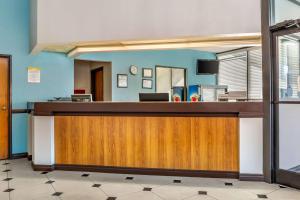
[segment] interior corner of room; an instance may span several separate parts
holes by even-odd
[[[58,0],[45,1],[29,0],[3,0],[0,4],[0,116],[1,120],[0,141],[0,159],[32,157],[32,169],[40,171],[53,170],[95,171],[100,172],[231,178],[274,182],[300,188],[299,132],[298,128],[300,89],[300,69],[299,0],[263,0],[235,1],[234,5],[228,1],[221,1],[215,4],[207,0],[193,0],[188,4],[177,6],[180,11],[171,9],[168,18],[164,12],[157,12],[164,8],[169,9],[170,1],[162,1],[158,4],[149,2],[136,4],[138,0],[125,2],[132,13],[125,12],[111,0],[103,4],[99,1],[90,2],[91,15],[78,12],[86,4],[83,0],[75,3]],[[109,18],[97,25],[90,23],[109,15]],[[110,14],[113,6],[115,15]],[[228,13],[234,7],[236,12]],[[212,19],[214,23],[208,23],[208,19]],[[120,19],[124,19],[124,23],[120,24]]]
[[[40,12],[39,9],[51,8],[46,1],[38,2],[25,0],[18,3],[14,1],[5,1],[0,8],[1,19],[7,19],[3,23],[7,28],[3,30],[0,51],[11,56],[12,82],[8,89],[12,94],[11,102],[12,124],[12,130],[5,135],[9,140],[8,149],[12,155],[32,154],[32,137],[30,133],[34,131],[32,119],[38,117],[38,110],[35,106],[49,105],[57,108],[63,106],[61,112],[70,114],[71,111],[63,110],[69,106],[77,105],[74,101],[83,101],[92,99],[97,104],[96,113],[103,113],[107,108],[111,113],[116,102],[121,103],[115,112],[126,112],[131,113],[135,110],[145,114],[153,115],[152,108],[158,112],[175,114],[175,109],[181,110],[181,116],[186,110],[188,117],[205,111],[211,113],[216,105],[204,103],[223,103],[229,101],[247,101],[253,98],[261,100],[261,54],[251,48],[261,47],[260,20],[256,17],[253,23],[254,29],[243,29],[243,21],[239,22],[235,31],[225,32],[214,27],[210,32],[202,28],[198,28],[198,21],[194,20],[190,25],[183,23],[182,18],[175,17],[186,26],[186,32],[180,32],[171,36],[157,30],[160,34],[157,38],[145,37],[141,38],[137,33],[122,31],[130,35],[131,40],[115,35],[111,38],[104,41],[90,41],[91,34],[99,32],[98,27],[93,26],[88,35],[82,32],[76,23],[80,19],[76,19],[77,15],[69,14],[75,17],[70,26],[75,26],[77,31],[73,32],[75,40],[69,43],[71,38],[65,31],[65,18],[61,12],[54,16],[49,16],[47,12]],[[239,105],[232,107],[223,104],[219,104],[217,113],[222,113],[223,106],[230,110],[230,116],[236,116],[242,111],[238,109]],[[85,112],[92,112],[94,108],[92,104],[82,104],[81,114]],[[43,117],[52,119],[54,111],[49,108],[39,115]],[[50,41],[55,38],[51,33],[52,29],[57,31],[57,41]],[[241,91],[235,96],[225,96],[232,91]],[[165,110],[160,111],[161,101],[165,103]],[[159,29],[165,30],[164,23],[158,24]],[[140,30],[152,30],[143,25]],[[71,108],[78,112],[79,105]],[[108,29],[101,29],[102,31],[116,32]],[[236,55],[235,50],[240,51],[242,55]],[[231,58],[223,59],[225,54]],[[247,65],[249,59],[253,65]],[[69,8],[68,13],[75,10]],[[17,11],[11,11],[14,6]],[[140,106],[154,106],[148,108]],[[221,18],[219,23],[224,24]],[[12,43],[10,38],[15,38]],[[174,28],[179,24],[173,24]],[[71,4],[66,7],[76,5]],[[198,110],[203,107],[203,111]]]

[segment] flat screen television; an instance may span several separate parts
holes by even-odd
[[[196,70],[198,75],[201,74],[218,74],[219,70],[219,61],[217,60],[200,60],[200,58],[197,62],[197,70]]]

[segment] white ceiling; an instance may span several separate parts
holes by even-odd
[[[178,0],[132,0],[128,1],[116,0],[89,0],[88,2],[80,0],[60,0],[40,1],[32,0],[31,19],[32,52],[37,53],[43,50],[51,50],[63,52],[68,52],[73,49],[80,46],[93,46],[97,44],[123,43],[121,45],[126,45],[121,41],[136,41],[163,40],[168,39],[204,37],[218,35],[233,35],[261,33],[260,0],[243,1],[239,0],[190,0],[186,1]]]

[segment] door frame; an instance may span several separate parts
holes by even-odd
[[[101,101],[104,101],[104,88],[105,90],[104,85],[104,70],[103,68],[105,67],[100,66],[102,67],[95,68],[97,69],[93,69],[90,71],[91,77],[91,93],[93,98],[93,102],[95,98],[95,94],[94,94],[96,90],[96,87],[93,86],[95,86],[96,78],[95,80],[96,72],[101,71],[102,71],[102,77],[103,75],[102,82],[102,92],[103,100]]]
[[[275,121],[274,110],[273,79],[274,60],[272,59],[274,55],[273,56],[274,48],[272,42],[272,33],[283,25],[282,23],[273,25],[274,19],[274,0],[261,0],[261,21],[262,43],[262,51],[263,73],[263,108],[264,112],[263,125],[263,168],[264,178],[265,182],[270,183],[276,182],[276,134],[274,129],[276,120]]]
[[[280,101],[279,96],[279,68],[278,69],[279,64],[278,43],[277,37],[294,33],[300,32],[300,27],[290,27],[287,28],[271,30],[272,58],[273,79],[272,81],[273,85],[272,89],[273,97],[272,96],[273,102],[273,121],[274,139],[275,149],[274,147],[275,155],[274,163],[275,167],[275,179],[276,183],[287,185],[293,187],[300,189],[300,184],[299,182],[300,178],[300,174],[298,173],[285,170],[279,168],[279,140],[279,104],[300,104],[300,101],[291,101],[293,102],[285,101]]]
[[[263,73],[263,105],[264,103],[263,109],[264,113],[263,124],[263,167],[264,181],[270,183],[275,182],[274,151],[274,140],[273,127],[272,92],[272,70],[271,63],[272,59],[271,50],[271,33],[270,29],[271,19],[272,11],[271,13],[272,0],[261,0],[261,21],[262,43],[262,59],[263,67],[262,65]]]
[[[11,159],[12,157],[12,56],[10,55],[4,54],[0,54],[0,58],[4,58],[8,59],[8,77],[9,81],[8,86],[8,113],[9,111],[8,118],[8,159]]]

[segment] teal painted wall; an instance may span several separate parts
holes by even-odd
[[[216,84],[216,77],[213,75],[196,75],[196,67],[197,59],[216,59],[216,55],[212,53],[198,51],[196,50],[167,50],[163,51],[154,50],[150,50],[146,51],[116,52],[110,53],[103,53],[83,54],[76,59],[92,60],[97,61],[108,61],[112,62],[112,99],[115,101],[137,101],[139,92],[155,92],[155,78],[153,78],[153,89],[142,89],[142,68],[145,67],[149,68],[153,68],[153,74],[156,65],[178,67],[182,67],[187,68],[188,85],[199,84]],[[124,74],[128,74],[128,88],[117,88],[117,73]],[[138,66],[139,70],[138,74],[134,76],[129,73],[129,65],[134,65]]]
[[[45,100],[57,96],[68,96],[73,92],[74,82],[74,75],[73,60],[68,58],[64,54],[48,53],[42,53],[35,56],[29,55],[29,50],[30,43],[29,39],[30,29],[30,4],[29,0],[0,0],[0,54],[7,54],[12,55],[12,99],[13,109],[26,108],[26,103],[29,101],[36,101]],[[12,131],[13,153],[20,153],[27,152],[27,114],[13,114],[12,119]],[[36,66],[41,68],[41,84],[31,84],[27,83],[27,66]]]
[[[13,153],[20,153],[27,152],[27,139],[28,121],[28,114],[13,114],[12,121],[12,133],[13,149]]]
[[[73,93],[74,81],[74,60],[67,58],[64,54],[50,53],[42,53],[38,55],[29,55],[29,49],[30,43],[29,39],[30,29],[30,5],[29,0],[0,0],[0,54],[7,54],[12,55],[12,103],[14,109],[19,109],[26,108],[27,101],[39,101],[44,100],[58,96],[69,96]],[[167,51],[149,51],[129,52],[89,54],[80,56],[81,59],[97,60],[102,61],[112,61],[113,69],[113,100],[137,101],[137,93],[143,91],[147,92],[150,90],[142,90],[141,81],[141,67],[149,67],[153,68],[157,65],[180,67],[186,67],[188,70],[188,79],[189,84],[215,84],[215,76],[196,76],[196,60],[201,58],[204,59],[216,59],[214,54],[190,50],[169,50]],[[28,126],[27,124],[28,118],[27,114],[13,114],[12,121],[12,129],[13,153],[20,153],[27,152],[27,132]],[[139,74],[136,76],[129,75],[129,89],[124,89],[116,88],[116,73],[129,73],[129,65],[136,64],[139,68]],[[27,66],[35,66],[41,68],[41,83],[37,84],[31,84],[27,83]]]

